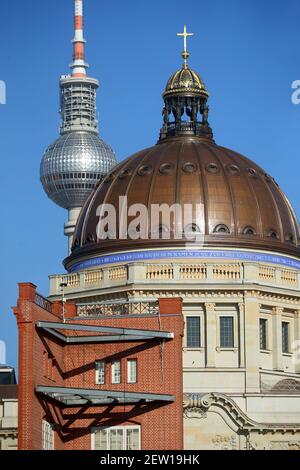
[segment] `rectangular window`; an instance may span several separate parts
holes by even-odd
[[[93,450],[103,451],[106,450],[141,450],[140,437],[140,426],[117,426],[119,427],[103,428],[98,428],[94,429],[93,434]]]
[[[261,319],[259,320],[260,336],[260,349],[262,350],[266,350],[267,348],[267,320],[265,319]]]
[[[96,384],[102,385],[105,384],[105,369],[106,369],[104,361],[96,361],[95,365],[96,373]]]
[[[135,359],[131,359],[127,360],[127,382],[130,383],[136,383],[137,381],[137,360]]]
[[[220,317],[220,347],[223,348],[233,348],[234,346],[234,324],[233,320],[234,320],[232,316],[224,316]]]
[[[42,422],[42,449],[45,450],[54,450],[54,430],[53,425],[44,420]]]
[[[121,383],[121,361],[114,361],[112,364],[112,382],[113,384],[117,384]]]
[[[287,322],[282,322],[282,351],[283,353],[287,353],[291,352],[289,350],[289,323]]]
[[[200,317],[196,317],[188,316],[186,317],[187,339],[187,347],[190,348],[200,348],[201,344],[200,331]]]

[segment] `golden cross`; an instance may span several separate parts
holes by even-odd
[[[188,52],[187,51],[187,37],[193,36],[195,34],[193,33],[187,33],[187,29],[185,24],[184,27],[184,29],[183,33],[177,33],[177,36],[180,36],[184,38],[184,53]]]

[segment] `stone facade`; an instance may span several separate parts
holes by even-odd
[[[18,406],[18,401],[16,397],[11,399],[7,398],[0,398],[0,450],[17,450],[18,434],[17,424]]]
[[[15,382],[14,370],[12,368],[0,366],[0,450],[16,450],[18,441],[18,387]]]
[[[186,341],[186,330],[183,347],[184,423],[185,449],[298,449],[300,438],[300,366],[298,347],[300,336],[300,319],[299,270],[296,259],[289,258],[283,263],[272,263],[238,260],[234,258],[225,260],[215,259],[188,260],[175,258],[171,260],[110,264],[61,276],[50,276],[50,300],[61,299],[60,282],[66,282],[65,296],[79,305],[81,315],[102,314],[106,302],[121,303],[128,309],[134,309],[143,304],[149,308],[159,298],[180,296],[183,300],[183,311],[185,319],[189,316],[200,316],[201,345],[197,348],[189,348]],[[223,315],[233,317],[234,343],[231,348],[222,348],[220,344],[220,319]],[[266,320],[266,348],[261,350],[260,339],[260,319]],[[283,352],[282,323],[288,323],[288,349]],[[263,254],[255,253],[258,258]]]

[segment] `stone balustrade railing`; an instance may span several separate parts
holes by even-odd
[[[170,284],[183,282],[193,284],[197,283],[208,284],[258,284],[275,286],[291,289],[298,289],[300,285],[300,274],[295,270],[283,267],[254,263],[243,262],[239,263],[217,263],[209,262],[207,263],[159,263],[155,264],[139,263],[134,263],[127,265],[121,265],[106,267],[69,274],[50,276],[50,296],[57,296],[61,295],[61,283],[66,284],[65,291],[75,292],[85,290],[93,290],[105,287],[123,286],[127,284],[140,283],[156,283],[160,284],[166,283]]]

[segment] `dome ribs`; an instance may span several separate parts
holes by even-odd
[[[256,236],[263,238],[263,227],[260,209],[259,202],[255,191],[246,172],[247,168],[253,166],[253,162],[245,158],[245,162],[247,165],[242,165],[242,156],[224,147],[220,147],[223,152],[228,158],[228,159],[233,161],[236,166],[240,167],[241,171],[239,177],[242,178],[249,191],[249,195],[252,199],[256,208],[255,213],[255,220],[254,227],[256,232]],[[237,215],[238,235],[241,234],[246,226],[253,226],[253,221],[247,218],[239,223],[240,219]],[[253,209],[249,200],[248,210]],[[237,191],[240,191],[242,187],[240,184]]]

